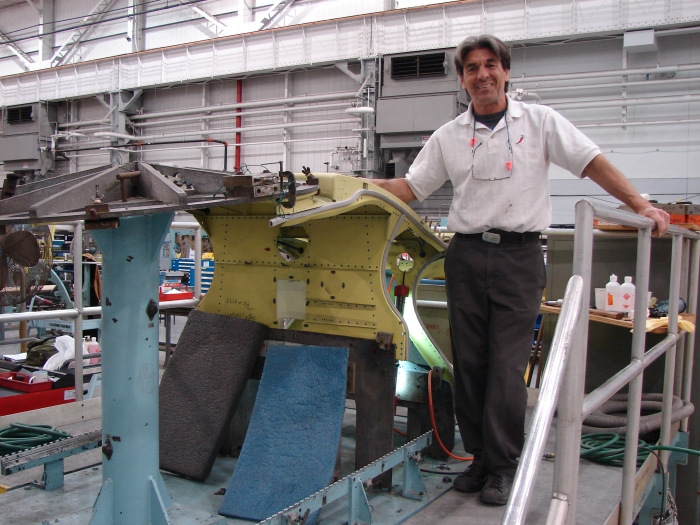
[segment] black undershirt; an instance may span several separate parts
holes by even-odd
[[[476,121],[485,125],[493,130],[500,120],[502,119],[506,112],[505,110],[499,112],[485,115],[480,115],[474,112],[474,117]]]

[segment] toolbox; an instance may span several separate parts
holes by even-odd
[[[28,393],[51,390],[53,387],[53,382],[49,380],[49,381],[30,383],[31,374],[16,372],[4,372],[0,374],[0,387],[2,387]]]
[[[186,290],[182,290],[161,286],[159,290],[159,302],[170,301],[190,299],[194,298],[194,293]]]

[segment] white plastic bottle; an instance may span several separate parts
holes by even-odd
[[[99,353],[100,351],[100,346],[98,342],[97,344],[96,338],[93,336],[87,346],[88,353]],[[89,361],[90,364],[97,364],[101,361],[97,358],[91,358]]]
[[[606,298],[605,311],[618,312],[622,311],[621,304],[621,285],[617,281],[617,276],[613,273],[610,277],[610,282],[607,283],[606,288]]]
[[[635,298],[635,286],[632,282],[632,277],[627,275],[624,279],[624,283],[620,285],[621,301],[622,311],[628,313],[634,310]]]

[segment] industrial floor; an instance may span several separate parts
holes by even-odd
[[[33,487],[32,481],[41,478],[42,467],[0,478],[0,484],[13,488],[0,496],[0,525],[56,523],[60,525],[87,525],[101,482],[101,451],[97,449],[67,459],[65,463],[65,486],[52,492]],[[450,470],[433,473],[439,462],[427,458],[421,466],[428,494],[423,502],[404,499],[394,493],[369,491],[368,498],[373,510],[373,524],[404,523],[408,525],[440,525],[499,524],[505,508],[488,506],[479,502],[477,494],[463,494],[451,489],[451,480],[456,472],[463,470],[465,464],[451,459],[446,463]],[[604,524],[620,499],[621,469],[581,461],[577,524]],[[224,496],[214,494],[228,485],[236,460],[230,457],[219,457],[210,476],[205,483],[197,483],[164,473],[163,477],[173,500],[181,507],[204,511],[203,517],[216,513]],[[542,460],[527,520],[527,524],[544,524],[552,488],[553,462]],[[348,400],[342,430],[342,475],[350,474],[353,468],[355,425],[355,412],[353,403]],[[341,525],[347,522],[347,510],[340,504],[328,506],[321,515],[321,523],[327,525]],[[101,420],[97,418],[60,428],[77,434],[101,426]],[[185,320],[179,317],[173,325],[172,339],[176,342]],[[394,424],[397,429],[405,431],[406,419],[400,408]],[[551,430],[545,451],[554,451],[554,429]],[[394,486],[401,481],[400,467],[394,470]],[[242,520],[226,519],[229,525],[250,524]],[[455,450],[457,455],[465,455],[460,441]],[[396,434],[395,446],[403,444],[403,438]],[[160,351],[161,371],[164,363],[164,352]],[[161,327],[161,342],[165,336]]]

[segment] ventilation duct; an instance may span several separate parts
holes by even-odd
[[[403,56],[396,56],[391,58],[391,78],[395,80],[398,79],[413,79],[427,77],[446,76],[446,55],[444,51],[439,53],[422,54]]]
[[[9,124],[17,124],[30,122],[34,122],[33,108],[32,104],[27,106],[13,107],[7,108],[6,113],[6,122]]]

